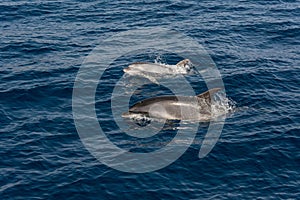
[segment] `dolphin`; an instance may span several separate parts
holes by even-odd
[[[196,96],[163,96],[155,97],[143,100],[135,104],[130,108],[128,112],[122,114],[122,117],[127,118],[131,118],[135,116],[140,115],[152,118],[171,120],[186,120],[209,121],[212,117],[211,109],[212,101],[212,96],[216,93],[222,89],[220,88],[214,88],[207,91]]]
[[[159,75],[172,74],[170,75],[177,74],[188,74],[188,73],[192,68],[192,64],[190,60],[189,59],[185,59],[175,64],[177,65],[170,65],[157,63],[139,62],[133,63],[128,66],[128,68],[123,69],[124,72],[130,75],[144,75],[146,74],[151,76],[152,75]]]

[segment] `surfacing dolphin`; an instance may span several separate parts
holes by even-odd
[[[123,113],[122,117],[127,118],[131,118],[137,115],[145,116],[152,118],[172,120],[190,120],[205,121],[209,121],[212,117],[211,109],[212,101],[211,97],[216,93],[222,89],[220,88],[214,88],[207,91],[196,96],[162,96],[146,99],[137,103],[130,108],[128,112]]]
[[[124,72],[130,75],[163,75],[184,74],[188,74],[189,72],[192,68],[192,64],[190,60],[189,59],[185,59],[175,64],[177,65],[171,65],[156,63],[141,62],[133,63],[128,66],[128,68],[123,69]]]

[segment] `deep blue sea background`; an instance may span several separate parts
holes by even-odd
[[[69,0],[17,1],[2,0],[0,4],[0,160],[0,199],[180,199],[300,199],[300,117],[299,113],[300,53],[300,2],[291,0],[251,1],[182,1],[178,0],[140,1],[73,1]],[[124,173],[110,168],[97,161],[84,147],[76,131],[72,115],[72,91],[76,74],[85,58],[100,41],[122,31],[152,26],[169,28],[196,39],[210,54],[221,73],[228,96],[235,101],[239,110],[227,119],[220,139],[210,154],[202,160],[198,159],[200,144],[193,144],[183,156],[168,167],[151,173],[141,174]],[[197,136],[201,140],[208,126],[202,125]],[[107,113],[106,119],[99,119],[100,123],[106,123],[108,130],[111,119]],[[109,97],[99,91],[97,99],[108,101]],[[115,70],[110,76],[120,77],[122,70]],[[199,86],[197,90],[201,92],[205,90]],[[128,58],[128,63],[137,61]],[[162,88],[157,94],[164,93]]]

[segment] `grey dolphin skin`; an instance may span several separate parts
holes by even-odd
[[[128,68],[123,69],[124,72],[131,75],[141,75],[145,73],[156,74],[177,74],[175,73],[183,74],[187,74],[191,69],[192,64],[190,60],[189,59],[185,59],[175,64],[177,65],[169,65],[156,63],[140,62],[133,63],[128,66]]]
[[[207,91],[196,96],[162,96],[146,99],[137,103],[130,108],[128,112],[123,113],[122,117],[129,118],[138,114],[146,116],[152,118],[164,119],[173,120],[190,120],[209,121],[211,118],[211,104],[212,102],[211,97],[216,93],[222,89],[220,88],[214,88]]]

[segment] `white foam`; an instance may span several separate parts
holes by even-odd
[[[225,115],[232,112],[236,109],[236,103],[232,100],[228,98],[224,92],[219,92],[214,95],[214,100],[212,101],[211,110],[212,118],[216,118],[220,116]]]

